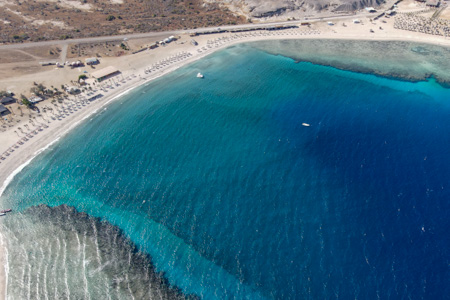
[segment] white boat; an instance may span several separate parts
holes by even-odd
[[[311,125],[307,123],[302,123],[302,126],[308,127]]]
[[[5,216],[7,214],[5,213],[0,213],[0,216]]]
[[[199,72],[197,75],[197,78],[204,78],[204,75]]]

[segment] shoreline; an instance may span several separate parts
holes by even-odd
[[[450,47],[450,39],[399,30],[394,30],[385,35],[375,35],[369,36],[361,31],[350,34],[337,34],[333,32],[323,32],[320,27],[320,34],[301,35],[297,34],[288,34],[288,32],[299,32],[306,31],[302,28],[297,29],[271,32],[266,35],[253,36],[253,32],[237,34],[241,38],[231,39],[226,42],[220,41],[216,46],[201,52],[193,51],[205,46],[207,41],[228,36],[236,36],[236,34],[230,34],[225,33],[212,35],[203,35],[194,38],[200,43],[198,47],[187,44],[180,44],[175,46],[169,45],[165,48],[158,49],[159,51],[153,58],[155,62],[183,51],[189,52],[193,55],[182,61],[177,61],[161,70],[153,72],[149,75],[144,72],[153,63],[146,61],[152,53],[144,52],[129,57],[129,63],[134,62],[137,67],[126,69],[122,70],[123,76],[130,79],[106,92],[103,97],[88,104],[81,110],[67,116],[59,121],[55,120],[48,124],[48,128],[43,129],[35,136],[15,150],[6,160],[1,161],[0,168],[0,197],[9,184],[19,172],[34,160],[39,154],[48,149],[85,120],[99,112],[108,105],[137,88],[150,82],[155,79],[168,74],[180,68],[192,63],[213,53],[236,44],[247,43],[255,41],[295,39],[361,40],[376,41],[398,41],[415,42]],[[4,268],[0,268],[0,298],[6,298],[7,290],[7,263]],[[0,253],[0,261],[7,262],[8,257],[6,241],[0,231],[1,248]],[[10,140],[16,141],[17,137],[13,134],[11,139],[5,139],[9,142],[7,146],[11,145]],[[1,134],[2,140],[6,133],[11,134],[11,130]],[[366,29],[371,26],[368,24],[360,27]],[[331,30],[325,23],[323,29]],[[126,56],[123,61],[127,63]],[[110,65],[115,64],[111,61]]]

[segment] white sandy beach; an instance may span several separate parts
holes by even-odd
[[[281,39],[336,39],[369,40],[401,40],[436,44],[444,46],[450,46],[450,39],[420,33],[398,30],[393,28],[393,18],[383,25],[379,22],[375,25],[368,20],[363,20],[364,25],[354,24],[350,20],[340,20],[333,26],[328,26],[325,22],[313,24],[311,28],[304,27],[279,31],[265,32],[261,34],[253,32],[235,34],[227,33],[215,35],[205,35],[194,38],[200,45],[194,46],[189,43],[191,39],[187,34],[175,43],[153,50],[118,58],[104,58],[99,69],[110,65],[119,69],[122,73],[115,82],[119,84],[113,88],[109,88],[107,92],[97,91],[105,96],[91,102],[68,114],[63,118],[53,120],[47,118],[48,123],[38,118],[36,127],[30,126],[35,131],[39,124],[49,126],[41,131],[37,130],[37,134],[16,148],[11,148],[23,135],[16,128],[20,125],[15,125],[4,132],[0,133],[0,154],[12,149],[6,159],[0,161],[0,195],[16,174],[39,153],[51,146],[51,144],[66,134],[84,120],[128,91],[218,50],[234,44],[260,40]],[[173,57],[183,52],[193,54],[185,59],[176,60],[159,70],[146,74],[145,71],[154,64],[168,58]],[[28,76],[10,78],[10,79],[0,82],[0,89],[7,88],[12,85],[16,86],[34,81]],[[64,70],[50,70],[39,74],[34,74],[32,78],[43,78],[46,82],[58,76],[58,72],[64,72]],[[0,268],[0,295],[6,295],[6,268]],[[0,252],[0,261],[3,262],[7,259],[6,252],[3,248]],[[5,247],[6,241],[2,238],[0,247]],[[216,41],[208,48],[208,41]],[[375,30],[381,25],[383,26],[383,30]],[[348,25],[346,27],[342,26],[343,21]],[[368,33],[373,28],[375,33]],[[49,105],[49,103],[42,103],[42,106]],[[56,80],[55,87],[60,83]],[[202,49],[200,53],[197,49]]]

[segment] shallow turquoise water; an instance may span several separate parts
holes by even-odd
[[[245,44],[217,53],[139,89],[115,103],[79,127],[24,169],[4,192],[3,201],[18,211],[42,203],[52,206],[67,204],[118,226],[143,251],[149,254],[156,268],[164,272],[170,283],[179,287],[186,293],[208,299],[241,298],[258,299],[411,297],[433,299],[445,298],[449,293],[449,229],[450,137],[450,92],[432,80],[414,83],[350,72],[304,62],[298,63],[284,56],[274,56]],[[203,81],[194,76],[200,71],[206,75]],[[95,299],[95,288],[87,286]],[[76,280],[67,285],[77,288]]]

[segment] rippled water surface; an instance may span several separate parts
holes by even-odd
[[[13,217],[6,219],[7,235],[14,238],[8,239],[8,245],[12,250],[9,264],[10,272],[8,290],[11,299],[162,299],[185,299],[184,295],[178,290],[171,287],[162,274],[155,272],[148,257],[138,252],[130,241],[124,237],[118,228],[82,213],[76,212],[74,208],[59,206],[52,208],[43,205],[27,209],[23,214],[17,214]]]
[[[2,197],[4,205],[19,211],[2,220],[2,230],[9,241],[10,279],[7,287],[11,295],[73,295],[88,299],[107,291],[117,299],[148,298],[136,292],[151,286],[165,298],[180,297],[177,287],[186,295],[208,299],[383,298],[445,299],[449,294],[450,200],[450,92],[432,80],[414,83],[295,61],[282,55],[275,56],[252,44],[235,46],[217,53],[143,87],[128,95],[80,126],[24,169],[10,185]],[[54,206],[65,204],[109,223],[101,222],[67,208],[29,208],[39,204]],[[288,55],[293,49],[278,44],[278,53]],[[200,70],[206,77],[202,80],[195,77]],[[151,279],[133,280],[141,275]]]

